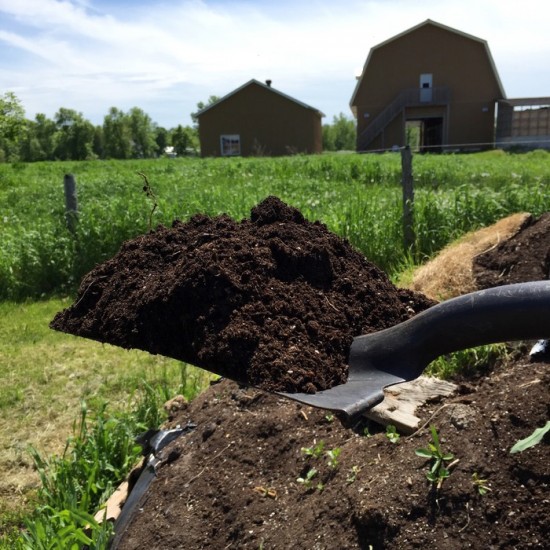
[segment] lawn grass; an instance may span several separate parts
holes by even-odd
[[[29,450],[31,446],[45,456],[62,454],[67,439],[72,433],[73,425],[80,413],[83,400],[92,411],[98,410],[105,402],[111,412],[130,410],[139,396],[145,382],[170,398],[179,393],[191,398],[211,380],[212,376],[207,372],[161,356],[155,356],[136,350],[130,351],[53,331],[48,326],[55,313],[70,304],[68,299],[50,299],[41,301],[20,303],[6,302],[0,303],[0,441],[0,535],[23,513],[33,506],[34,493],[39,481]]]

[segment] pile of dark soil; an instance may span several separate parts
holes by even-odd
[[[386,328],[405,320],[433,303],[422,295],[396,288],[383,272],[319,222],[310,223],[299,211],[270,196],[251,211],[251,218],[237,222],[224,215],[212,218],[198,214],[186,223],[175,222],[171,228],[163,227],[124,244],[116,256],[97,267],[83,279],[75,304],[56,316],[51,325],[54,329],[126,348],[136,348],[178,359],[241,382],[269,390],[312,393],[346,382],[349,347],[354,336]]]
[[[483,289],[501,285],[548,279],[550,274],[550,212],[546,212],[539,217],[529,216],[522,225],[519,231],[512,237],[503,241],[490,250],[474,258],[473,265],[473,273],[478,288]]]
[[[195,422],[198,428],[164,448],[156,479],[142,498],[129,526],[118,534],[116,550],[223,549],[307,550],[445,548],[454,550],[487,548],[505,550],[548,549],[549,518],[550,448],[548,441],[519,454],[509,454],[513,444],[547,422],[550,370],[547,363],[529,363],[525,356],[498,367],[489,375],[461,386],[460,396],[442,403],[431,403],[419,416],[437,427],[443,452],[451,452],[459,461],[438,491],[426,479],[429,463],[414,453],[432,440],[427,428],[394,444],[381,432],[367,438],[361,425],[349,430],[324,412],[256,390],[242,388],[227,380],[211,387],[184,409],[173,414],[169,427]],[[323,441],[325,447],[318,458],[309,456],[301,449],[312,449]],[[318,470],[309,487],[297,480],[313,469]],[[335,467],[329,466],[327,451],[341,450]],[[474,474],[490,489],[484,496],[479,493]]]

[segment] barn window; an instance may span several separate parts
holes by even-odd
[[[240,135],[236,134],[231,135],[220,135],[221,153],[222,156],[237,156],[241,154],[240,145]]]

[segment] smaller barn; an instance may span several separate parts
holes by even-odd
[[[317,109],[299,101],[273,88],[269,80],[263,83],[253,79],[197,113],[201,152],[201,156],[276,156],[303,153],[322,153],[322,113]]]

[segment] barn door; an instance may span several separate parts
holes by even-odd
[[[420,102],[432,102],[432,83],[433,79],[431,73],[427,74],[420,74]]]

